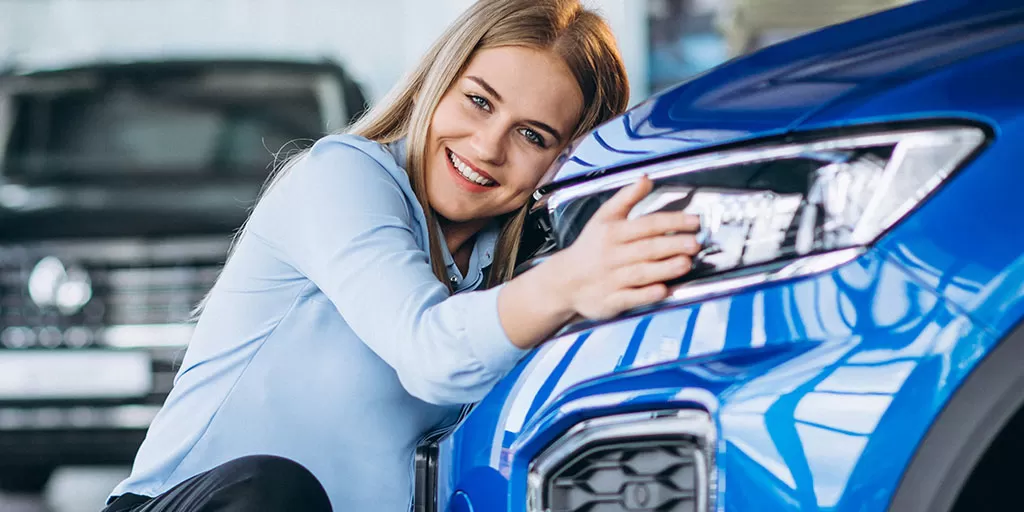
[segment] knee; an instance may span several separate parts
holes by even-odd
[[[239,458],[227,463],[224,469],[236,475],[238,491],[243,494],[248,504],[243,510],[279,511],[293,510],[331,511],[330,502],[322,485],[310,471],[299,463],[283,457],[268,455],[254,455]]]

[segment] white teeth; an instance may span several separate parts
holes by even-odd
[[[460,160],[453,152],[449,152],[450,159],[457,170],[465,177],[471,181],[484,186],[488,186],[494,183],[494,181],[483,177],[474,171],[467,165]]]

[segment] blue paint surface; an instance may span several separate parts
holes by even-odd
[[[1024,171],[1024,94],[1024,9],[1015,1],[976,2],[931,0],[822,30],[724,65],[695,80],[670,89],[576,142],[554,170],[547,189],[722,144],[883,123],[962,120],[986,127],[992,137],[985,149],[857,259],[830,271],[601,324],[551,340],[533,352],[487,396],[441,446],[439,502],[442,510],[525,511],[526,472],[533,456],[582,419],[633,411],[695,407],[709,411],[719,431],[716,466],[718,510],[884,511],[921,439],[958,386],[1024,315]]]

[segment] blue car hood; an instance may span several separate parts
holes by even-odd
[[[845,101],[866,102],[956,63],[974,58],[1024,38],[1024,11],[1017,0],[989,1],[983,6],[970,6],[968,1],[933,0],[909,5],[815,32],[721,65],[692,80],[662,92],[572,143],[547,174],[542,192],[610,170],[720,144],[783,134],[830,106]],[[915,112],[946,110],[951,100],[937,93],[927,105],[915,104]],[[898,102],[875,114],[896,116],[909,113]]]

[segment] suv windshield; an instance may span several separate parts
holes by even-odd
[[[0,240],[95,236],[159,236],[231,232],[240,225],[278,155],[282,158],[310,144],[331,126],[345,121],[346,79],[332,67],[233,62],[229,63],[145,64],[88,68],[21,76],[0,76]]]
[[[316,93],[316,76],[311,74],[258,71],[210,71],[185,73],[121,73],[39,78],[21,77],[16,92],[8,97],[12,131],[5,153],[5,172],[8,176],[48,174],[60,174],[247,173],[265,174],[272,154],[294,139],[313,138],[324,131]]]

